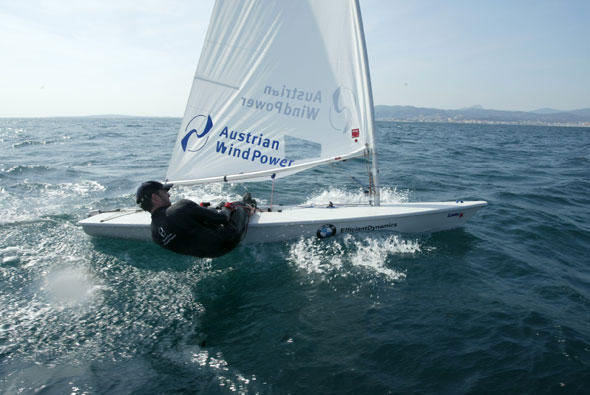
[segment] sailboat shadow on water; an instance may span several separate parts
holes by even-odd
[[[196,258],[171,253],[160,248],[155,244],[147,243],[137,240],[128,240],[111,238],[95,237],[91,241],[95,251],[102,254],[106,257],[114,258],[118,260],[122,260],[127,264],[143,270],[159,271],[183,271],[195,265]]]

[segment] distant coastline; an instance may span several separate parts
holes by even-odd
[[[375,105],[375,120],[380,121],[407,122],[442,123],[481,124],[516,125],[551,126],[580,127],[590,127],[590,108],[567,111],[561,111],[547,108],[528,112],[524,111],[505,111],[485,109],[480,106],[453,110],[407,106]],[[96,115],[54,116],[0,117],[5,119],[34,118],[95,118],[99,119],[134,118],[175,118],[182,119],[182,116],[135,115],[115,114],[98,114]]]
[[[447,110],[406,106],[396,106],[376,105],[375,110],[375,119],[382,121],[416,122],[456,123],[487,124],[532,125],[583,127],[590,127],[590,109],[581,109],[569,111],[562,111],[550,109],[541,109],[529,112],[521,111],[505,111],[486,109],[479,106],[454,110]]]

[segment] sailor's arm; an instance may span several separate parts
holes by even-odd
[[[181,202],[185,206],[182,211],[192,219],[200,222],[203,221],[213,224],[227,224],[230,218],[228,210],[217,210],[213,208],[205,208],[200,206],[194,202],[187,200]]]

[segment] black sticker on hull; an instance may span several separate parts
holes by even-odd
[[[327,224],[323,225],[318,229],[316,234],[318,238],[322,239],[327,238],[333,236],[337,233],[337,230],[335,226],[331,224]]]

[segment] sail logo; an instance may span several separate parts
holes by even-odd
[[[207,142],[209,137],[209,133],[213,127],[213,123],[210,115],[197,115],[190,120],[185,129],[186,134],[181,141],[181,146],[183,151],[197,152],[203,148]]]
[[[336,130],[340,131],[344,134],[347,134],[353,123],[359,123],[356,119],[358,104],[357,98],[355,93],[352,89],[341,86],[332,93],[332,102],[329,114],[330,125]]]
[[[306,90],[293,86],[282,85],[282,89],[275,85],[265,85],[263,91],[261,92],[264,96],[251,97],[241,96],[241,106],[247,109],[262,112],[270,113],[312,121],[316,120],[320,113],[320,106],[322,102],[322,94],[321,90]]]

